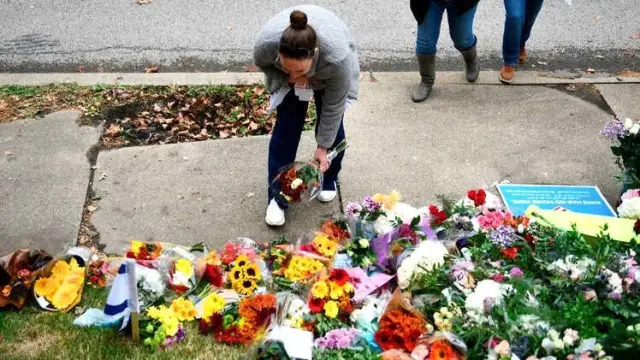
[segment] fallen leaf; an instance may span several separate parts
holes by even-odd
[[[623,71],[621,71],[617,74],[622,77],[640,78],[640,72],[625,70]]]
[[[91,212],[95,212],[97,209],[97,207],[93,205],[89,205],[88,207],[87,205],[87,211]]]
[[[250,192],[246,194],[246,198],[250,198],[255,196],[255,193]]]
[[[157,113],[162,111],[162,107],[158,104],[156,104],[158,103],[154,104],[154,111]]]
[[[638,34],[634,34],[630,37],[633,39],[640,39],[640,33],[636,33]]]
[[[260,126],[256,123],[252,121],[251,121],[249,125],[249,129],[253,131],[257,130],[259,127]]]
[[[596,70],[592,68],[589,68],[585,71],[589,74],[592,74],[596,72]]]
[[[107,176],[106,172],[104,172],[100,175],[99,180],[100,181],[104,180],[108,177]]]
[[[601,19],[601,16],[594,16],[593,19],[597,21]]]
[[[79,66],[76,68],[76,72],[80,73],[84,73],[86,71],[86,67],[84,66]]]
[[[8,106],[9,105],[7,101],[5,100],[0,100],[0,111],[5,110]]]
[[[230,31],[234,28],[231,26],[227,26],[227,30]]]
[[[261,87],[255,87],[254,90],[254,94],[258,96],[262,96],[264,94],[265,90],[265,88]]]
[[[137,4],[141,5],[146,4],[148,4],[152,2],[152,0],[136,0]]]
[[[12,152],[10,151],[4,151],[4,155],[8,156],[12,155]]]
[[[145,73],[157,73],[159,71],[159,67],[157,66],[150,66],[145,68]]]
[[[537,61],[538,64],[541,65],[548,65],[548,63],[546,62],[541,61]]]
[[[188,157],[184,156],[183,155],[183,160],[187,161],[188,159]]]
[[[567,86],[566,89],[566,90],[570,91],[574,91],[576,90],[576,86],[573,84],[571,84]]]
[[[110,124],[108,128],[105,129],[104,134],[105,137],[118,137],[122,133],[122,129],[119,125],[115,124]]]
[[[245,65],[244,67],[244,71],[247,72],[257,72],[259,70],[258,67],[252,64],[248,65]]]
[[[229,131],[225,130],[223,130],[219,132],[219,136],[221,139],[225,139],[229,137],[230,135]]]

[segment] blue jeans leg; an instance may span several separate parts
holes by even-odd
[[[432,55],[436,53],[437,49],[437,43],[439,38],[441,23],[445,6],[435,1],[431,1],[429,9],[422,24],[418,25],[416,44],[416,53],[419,55]]]
[[[271,185],[273,181],[281,169],[286,166],[295,161],[299,144],[305,121],[308,106],[308,102],[300,101],[292,89],[277,109],[277,117],[270,141],[268,159],[268,197],[269,201],[275,196],[280,193],[280,189]]]
[[[525,19],[526,7],[527,0],[504,0],[506,13],[506,17],[503,38],[503,49],[502,47],[504,65],[511,66],[515,66],[517,62]]]
[[[525,18],[521,36],[520,47],[525,47],[526,41],[529,39],[533,25],[542,7],[544,0],[527,0]]]
[[[329,169],[324,174],[323,190],[335,190],[335,183],[338,179],[338,175],[342,167],[342,163],[346,150],[338,154],[331,163]],[[322,109],[322,91],[318,92],[315,92],[314,97],[316,106],[317,122],[321,119]],[[332,149],[345,139],[345,132],[343,123],[344,117],[341,121],[335,140],[332,146]],[[317,125],[316,127],[316,134],[317,132]]]
[[[475,14],[477,9],[477,5],[460,15],[456,15],[454,12],[447,9],[447,14],[451,38],[457,50],[466,50],[474,46],[476,42],[476,38],[473,32],[473,23]]]

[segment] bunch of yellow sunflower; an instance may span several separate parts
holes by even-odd
[[[324,269],[325,265],[319,260],[308,257],[298,255],[294,255],[291,259],[284,273],[285,278],[292,281],[300,281],[309,278],[313,275]]]
[[[36,295],[43,297],[53,305],[57,310],[68,310],[76,304],[79,300],[85,277],[85,268],[80,266],[74,257],[69,262],[62,260],[57,261],[53,267],[48,277],[43,277],[37,280],[34,287]]]
[[[257,283],[261,278],[260,268],[245,255],[241,253],[235,260],[231,269],[228,273],[227,276],[233,290],[234,290],[239,294],[248,296],[253,294],[257,287]]]

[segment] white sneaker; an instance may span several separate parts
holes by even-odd
[[[330,202],[334,200],[337,194],[337,184],[334,181],[334,187],[336,190],[321,190],[319,194],[318,195],[318,200],[325,203]]]
[[[268,225],[273,226],[280,226],[284,225],[285,221],[285,214],[284,210],[280,208],[280,207],[275,200],[276,199],[272,199],[269,204],[267,209],[266,214],[265,220]]]

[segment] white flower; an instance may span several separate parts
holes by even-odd
[[[173,275],[172,280],[175,285],[183,285],[189,287],[190,277],[187,276],[183,273],[179,272],[175,272]]]
[[[633,125],[633,121],[629,118],[625,118],[624,122],[624,126],[625,130],[627,130],[631,129]]]
[[[553,346],[553,341],[547,338],[544,338],[541,345],[545,350],[547,353],[547,354],[551,353]]]
[[[577,354],[581,354],[588,351],[594,351],[597,345],[600,345],[597,342],[596,338],[591,338],[587,339],[583,339],[581,342],[579,347],[575,349],[575,353]]]
[[[638,134],[638,133],[640,130],[640,123],[636,123],[629,129],[629,133],[632,134]]]
[[[560,350],[564,349],[564,344],[563,340],[559,339],[553,341],[553,348],[556,350]]]
[[[369,243],[368,239],[364,238],[361,238],[359,241],[359,245],[364,248],[365,248],[369,247]]]
[[[559,334],[557,330],[553,329],[551,329],[550,331],[549,329],[548,336],[549,338],[554,341],[559,339]]]
[[[525,232],[524,231],[525,229],[523,224],[519,224],[517,228],[517,232],[521,234]]]
[[[400,286],[404,289],[408,287],[411,277],[418,272],[429,271],[444,264],[445,257],[448,253],[447,249],[442,243],[435,241],[424,241],[417,246],[417,247],[401,264],[401,265],[397,272],[398,279]]]
[[[547,266],[547,270],[555,272],[559,274],[563,274],[569,276],[573,281],[580,279],[585,272],[592,266],[596,264],[594,261],[586,258],[578,260],[573,255],[569,255],[563,259],[559,259],[555,261]]]
[[[618,211],[619,217],[623,218],[634,219],[640,219],[640,197],[636,197],[624,200],[623,200],[622,204],[618,207]]]
[[[574,344],[579,338],[578,332],[576,330],[570,329],[565,329],[564,334],[563,341],[565,345],[570,347],[574,345]]]
[[[465,301],[465,308],[468,310],[473,312],[484,313],[486,309],[485,305],[487,301],[493,304],[493,306],[500,305],[504,296],[508,294],[512,289],[511,285],[497,283],[493,280],[483,280],[478,283],[473,293],[468,295]]]
[[[294,190],[298,188],[303,183],[302,179],[298,178],[295,178],[291,183],[291,189]]]

